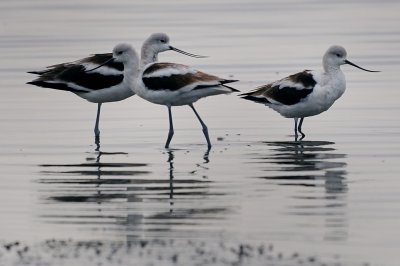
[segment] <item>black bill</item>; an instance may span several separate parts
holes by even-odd
[[[107,60],[103,63],[94,68],[87,70],[84,72],[89,72],[97,69],[107,64],[108,63],[113,62],[114,60],[113,56],[112,58],[111,58]]]
[[[381,72],[379,71],[374,71],[365,69],[347,60],[345,60],[345,63],[353,66],[365,71],[370,72]]]
[[[172,46],[170,46],[170,49],[179,53],[189,56],[197,58],[207,58],[207,56],[196,55],[194,54],[189,53],[176,48]]]

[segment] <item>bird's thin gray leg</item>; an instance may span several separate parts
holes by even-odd
[[[98,107],[97,112],[96,121],[94,130],[96,142],[97,143],[99,142],[100,136],[99,124],[100,116],[101,107],[102,103],[98,103]]]
[[[298,127],[298,131],[301,135],[301,138],[298,140],[300,140],[304,139],[305,135],[302,131],[302,126],[304,119],[304,118],[303,116],[300,120]]]
[[[203,122],[201,118],[194,107],[193,104],[189,104],[190,108],[191,107],[199,121],[202,127],[202,130],[206,139],[208,146],[208,148],[212,148],[210,147],[212,146],[209,138],[208,129],[204,122]]]
[[[294,129],[295,137],[295,141],[297,141],[298,135],[297,130],[298,118],[294,118],[295,125]]]
[[[172,119],[172,115],[171,106],[167,106],[168,110],[169,118],[169,131],[167,139],[165,146],[165,148],[168,148],[171,140],[174,134],[173,124]]]

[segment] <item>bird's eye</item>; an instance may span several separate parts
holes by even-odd
[[[121,54],[124,52],[120,51],[116,53],[119,55],[123,55]]]
[[[159,41],[162,43],[166,43],[166,40],[162,39]]]
[[[341,57],[341,56],[338,52],[336,55],[337,57]]]

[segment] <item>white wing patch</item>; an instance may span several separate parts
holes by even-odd
[[[288,79],[283,79],[273,83],[272,86],[273,87],[278,87],[280,89],[287,87],[292,88],[294,88],[298,90],[309,89],[309,88],[303,87],[305,86],[301,83],[296,83]],[[309,87],[311,88],[313,87]]]
[[[70,88],[77,90],[89,92],[91,92],[91,90],[87,88],[80,86],[72,82],[66,82],[62,80],[48,80],[50,81],[46,81],[46,83],[53,84],[64,84]]]
[[[97,73],[105,76],[109,76],[113,75],[114,76],[123,74],[123,71],[120,71],[114,68],[111,68],[106,65],[89,72],[90,73]],[[99,66],[98,64],[90,63],[82,63],[84,64],[80,64],[85,68],[86,71],[89,70],[93,69]]]
[[[175,65],[171,66],[168,66],[157,70],[148,74],[144,75],[145,78],[160,77],[167,77],[173,75],[184,75],[190,73],[194,74],[198,72],[197,71],[193,69],[180,65]]]

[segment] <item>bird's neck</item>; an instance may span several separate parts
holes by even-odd
[[[324,70],[326,74],[330,75],[335,74],[339,72],[341,72],[340,66],[332,65],[324,65]]]
[[[136,60],[134,61],[124,65],[124,82],[130,87],[132,87],[139,75],[140,70],[139,67],[138,62],[140,60]]]
[[[158,60],[158,54],[154,51],[150,49],[142,49],[141,52],[141,64],[140,62],[141,68],[142,68],[148,64],[159,61]]]

